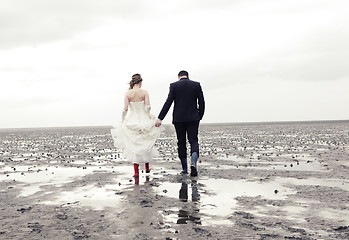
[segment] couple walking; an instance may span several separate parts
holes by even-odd
[[[190,144],[191,162],[191,176],[197,176],[197,162],[199,155],[198,133],[199,123],[204,114],[205,108],[205,103],[203,93],[199,82],[196,82],[189,79],[189,75],[187,71],[180,71],[178,75],[178,81],[170,84],[170,88],[168,96],[159,114],[157,120],[150,112],[151,108],[149,95],[146,90],[141,89],[143,80],[140,74],[133,74],[129,90],[125,93],[124,106],[122,113],[122,121],[114,127],[111,131],[115,146],[123,150],[124,157],[134,163],[134,177],[139,177],[139,164],[144,163],[146,172],[150,172],[149,162],[157,152],[154,146],[156,140],[160,134],[160,127],[173,102],[174,102],[173,114],[173,118],[172,122],[175,128],[178,142],[178,155],[181,162],[182,168],[181,174],[188,174],[187,157],[187,146],[186,148],[187,137]]]

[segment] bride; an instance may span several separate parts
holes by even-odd
[[[134,166],[134,177],[139,178],[139,164],[145,164],[146,173],[150,173],[149,161],[158,153],[154,147],[155,142],[160,134],[160,128],[155,127],[155,123],[156,117],[149,113],[151,109],[149,95],[146,90],[141,89],[143,80],[140,74],[134,74],[129,84],[130,86],[124,97],[124,107],[122,113],[122,121],[115,126],[111,131],[111,134],[114,141],[114,146],[120,149],[122,149],[124,157],[133,162]]]

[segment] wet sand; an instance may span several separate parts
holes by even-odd
[[[27,129],[0,129],[0,239],[349,239],[349,121],[321,122],[201,125],[200,130],[200,161],[198,165],[199,177],[179,176],[180,164],[176,156],[176,144],[173,126],[167,126],[157,144],[160,154],[151,164],[151,174],[141,173],[138,183],[134,180],[132,166],[113,145],[108,127]]]

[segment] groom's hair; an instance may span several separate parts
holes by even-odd
[[[186,76],[189,78],[189,73],[186,71],[183,70],[179,72],[178,75],[179,77]]]

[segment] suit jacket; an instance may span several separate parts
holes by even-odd
[[[170,84],[170,88],[168,96],[158,117],[161,120],[163,120],[172,104],[174,102],[173,114],[173,118],[172,123],[176,123],[193,121],[197,121],[201,120],[204,114],[205,108],[205,103],[203,94],[202,89],[200,83],[191,80],[187,78],[182,78],[175,82]]]

